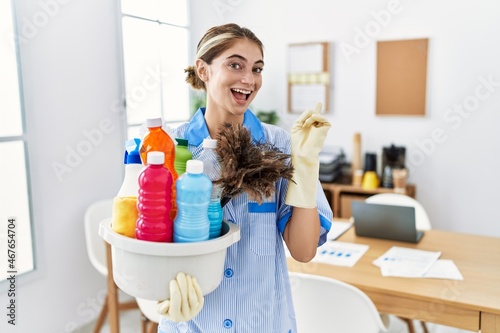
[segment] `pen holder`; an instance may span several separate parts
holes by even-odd
[[[406,187],[407,177],[408,173],[406,169],[394,169],[392,172],[392,176],[394,187],[394,192],[396,193],[405,194],[406,192]]]

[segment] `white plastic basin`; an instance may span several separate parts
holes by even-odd
[[[196,278],[205,296],[217,288],[222,279],[227,248],[240,240],[240,229],[238,225],[231,223],[223,222],[221,236],[217,238],[201,242],[189,243],[165,243],[144,241],[131,238],[116,233],[111,227],[111,218],[101,221],[99,228],[99,235],[111,245],[112,250],[113,278],[119,288],[129,295],[139,298],[158,301],[169,299],[169,282],[176,277],[178,272],[183,272]]]

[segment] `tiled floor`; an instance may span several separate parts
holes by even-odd
[[[140,314],[138,310],[130,310],[128,311],[124,311],[120,321],[120,333],[141,333],[141,325]],[[471,332],[457,329],[428,323],[427,326],[430,332],[431,333],[473,333]],[[390,318],[391,320],[389,328],[389,333],[407,333],[408,331],[406,324],[395,317],[391,316]],[[416,333],[421,333],[423,332],[419,324],[415,322]],[[101,333],[109,333],[109,326],[106,324],[104,328],[101,331]],[[81,332],[84,333],[92,333],[92,328],[87,332]],[[303,333],[309,333],[308,331]]]

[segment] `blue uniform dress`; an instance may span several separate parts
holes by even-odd
[[[282,333],[297,332],[290,287],[283,239],[282,234],[291,215],[292,207],[285,204],[288,181],[281,179],[276,184],[276,193],[261,204],[251,200],[244,194],[234,197],[224,208],[223,220],[240,225],[240,240],[228,248],[225,263],[224,275],[220,286],[205,297],[204,307],[192,321],[181,323],[175,323],[163,318],[160,322],[158,333],[180,332],[199,333],[228,333],[232,332],[243,333]],[[250,131],[254,142],[269,141],[284,153],[290,154],[290,136],[288,132],[278,127],[262,123],[251,111],[246,110],[243,125]],[[204,118],[204,109],[199,109],[190,121],[173,130],[174,137],[187,139],[194,159],[198,157],[202,150],[203,139],[210,137]],[[332,212],[318,181],[317,203],[321,224],[321,235],[317,245],[324,243],[331,224]]]

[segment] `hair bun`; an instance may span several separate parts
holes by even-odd
[[[196,70],[194,66],[189,66],[183,71],[187,74],[186,77],[186,82],[190,84],[193,89],[200,90],[205,90],[205,85],[203,81],[199,78],[196,72]]]

